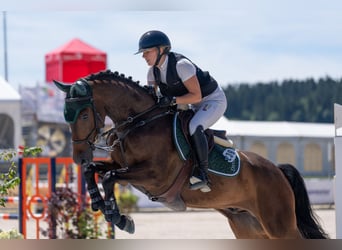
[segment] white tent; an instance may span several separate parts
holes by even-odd
[[[15,148],[19,146],[21,138],[21,97],[17,91],[7,82],[0,75],[0,149]]]

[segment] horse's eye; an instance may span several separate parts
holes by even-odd
[[[86,113],[83,114],[79,117],[83,120],[87,120],[88,118],[88,114]]]

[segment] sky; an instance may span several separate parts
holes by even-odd
[[[1,16],[0,25],[0,76],[5,77],[5,50],[7,54],[8,82],[16,88],[20,86],[32,86],[45,83],[45,55],[73,39],[78,38],[92,46],[107,53],[107,68],[131,76],[142,83],[146,83],[146,74],[148,67],[141,55],[134,55],[138,48],[138,42],[141,35],[148,30],[161,30],[169,36],[173,51],[184,54],[204,70],[208,70],[222,87],[228,84],[279,81],[290,79],[299,79],[330,77],[340,80],[342,72],[342,0],[288,0],[284,1],[270,0],[238,0],[184,1],[176,0],[165,2],[153,0],[142,1],[138,0],[98,0],[94,1],[80,0],[60,0],[56,3],[44,0],[24,1],[12,1],[0,0]],[[4,11],[6,11],[6,31],[7,51],[4,45]]]

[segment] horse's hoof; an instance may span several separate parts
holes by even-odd
[[[135,225],[133,219],[129,216],[125,216],[126,222],[124,227],[125,228],[121,229],[131,234],[133,234],[135,231]]]

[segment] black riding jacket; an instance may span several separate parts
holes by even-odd
[[[184,58],[188,59],[194,65],[196,69],[196,75],[198,79],[201,88],[202,98],[214,92],[218,85],[216,81],[207,71],[203,71],[187,58],[181,54],[170,52],[168,55],[168,61],[166,77],[166,83],[160,82],[159,85],[160,92],[165,96],[181,96],[188,93],[188,91],[180,78],[177,73],[176,66],[178,61]]]

